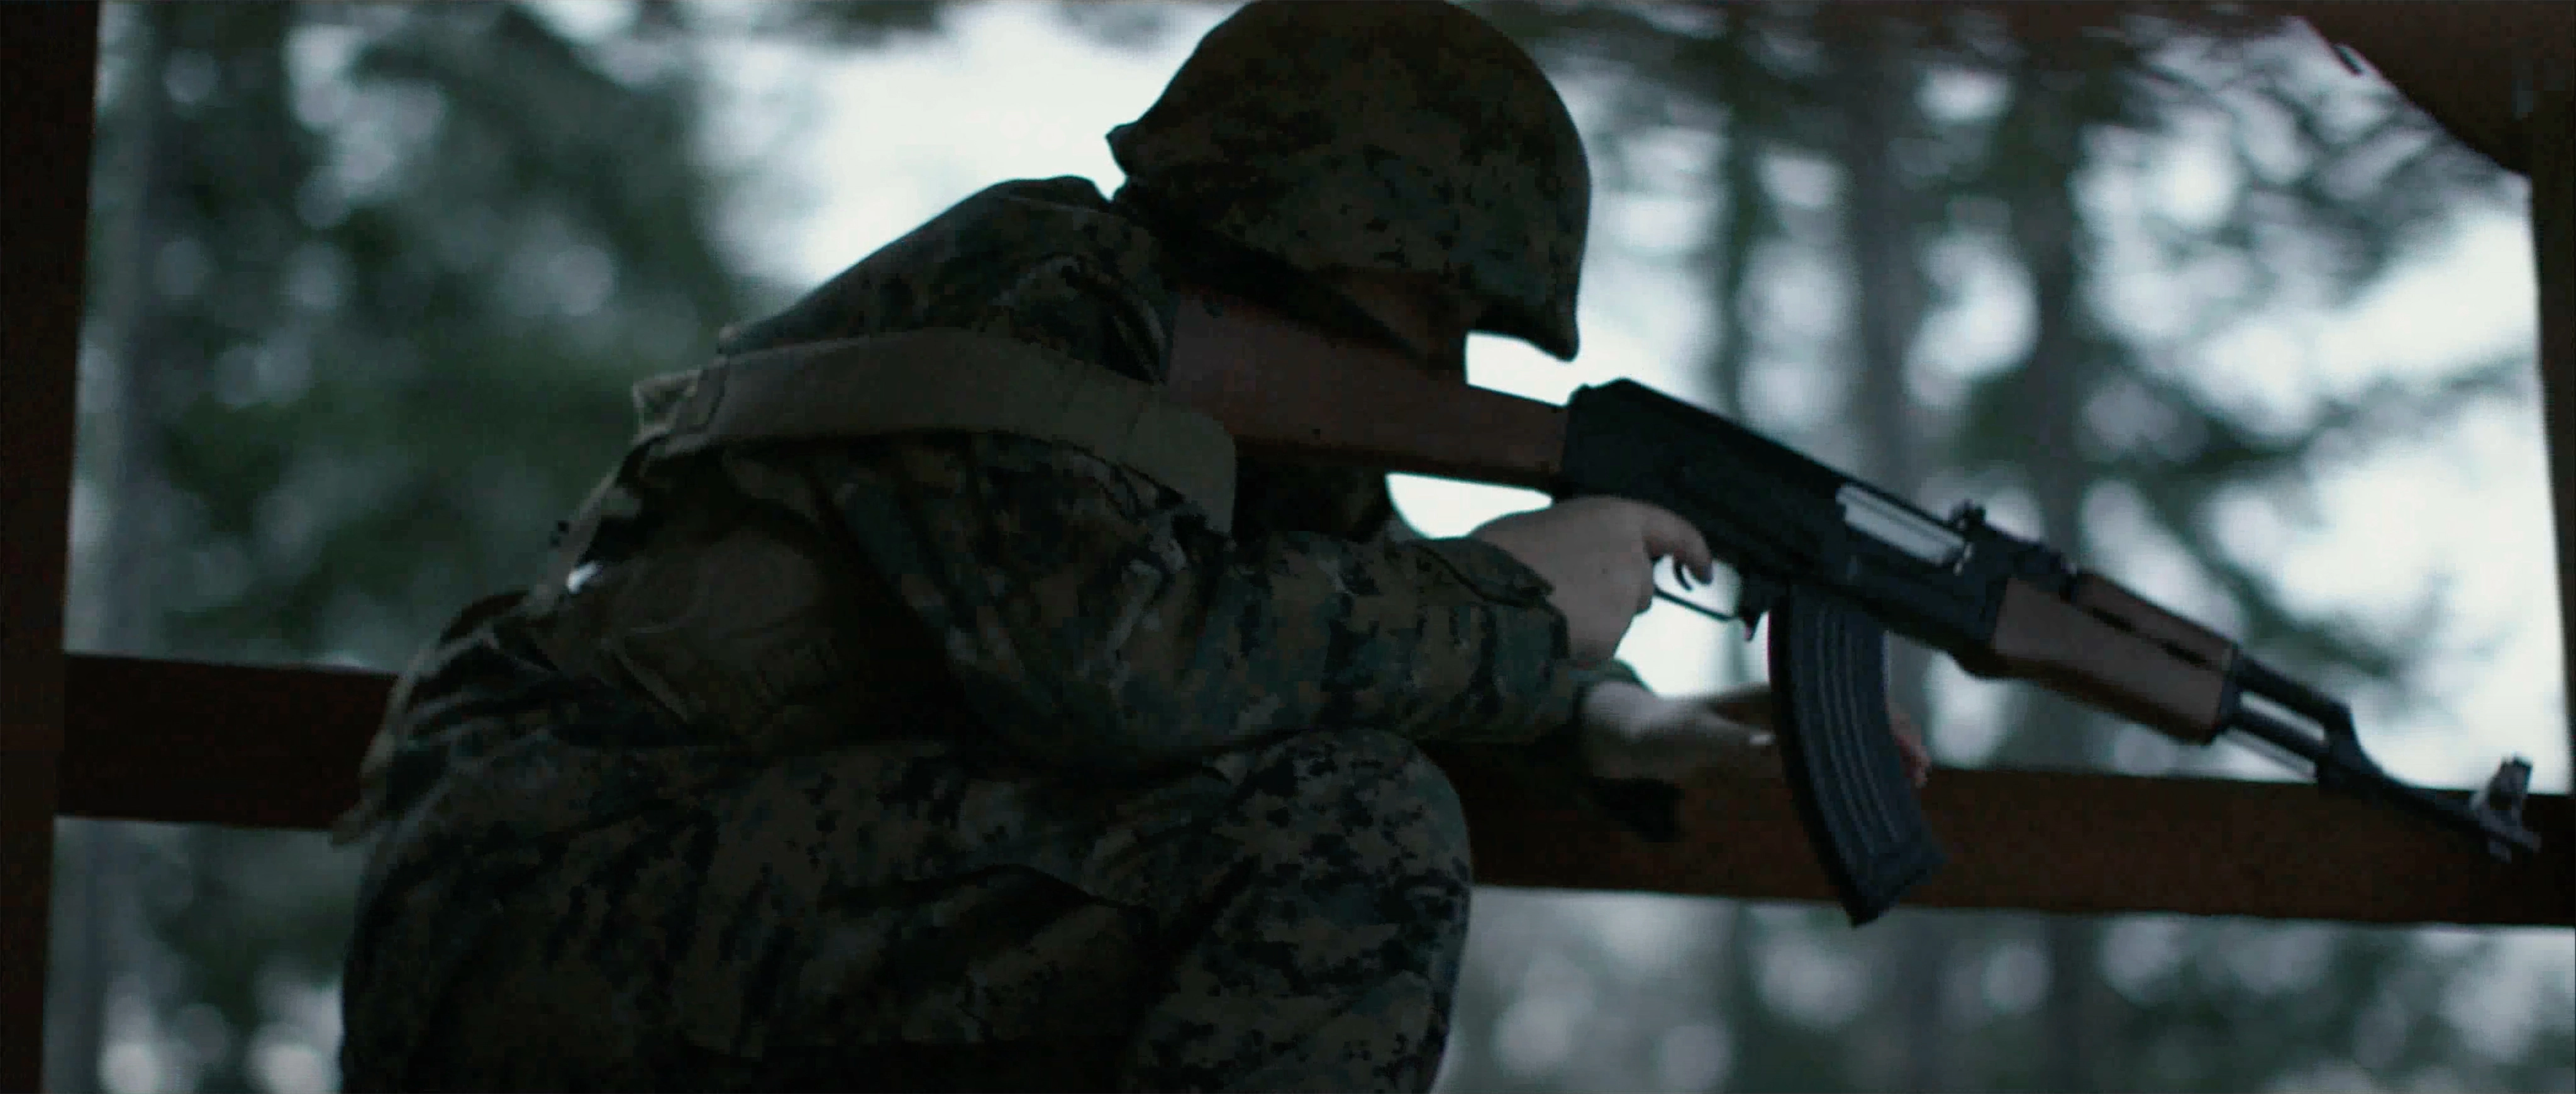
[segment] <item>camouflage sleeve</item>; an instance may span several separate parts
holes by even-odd
[[[1581,697],[1598,683],[1615,680],[1643,687],[1647,686],[1633,667],[1621,660],[1613,658],[1592,666],[1580,666],[1574,669],[1578,710]],[[1422,541],[1429,538],[1397,512],[1389,518],[1379,536],[1380,542],[1399,543]]]
[[[1370,544],[1296,532],[1237,542],[1209,529],[1203,513],[1147,480],[1071,449],[1015,437],[983,434],[844,445],[819,455],[835,508],[870,560],[945,646],[947,659],[986,724],[1024,755],[1050,762],[1126,769],[1220,751],[1304,727],[1365,726],[1420,739],[1523,743],[1570,724],[1579,678],[1543,579],[1496,547],[1466,539]]]
[[[1679,837],[1679,792],[1669,785],[1647,780],[1608,779],[1591,776],[1583,752],[1580,727],[1569,721],[1520,747],[1483,751],[1485,768],[1517,783],[1538,800],[1569,800],[1651,842],[1667,842]],[[1613,680],[1645,687],[1643,679],[1624,661],[1614,659],[1575,669],[1577,706],[1593,686]],[[1392,516],[1379,536],[1385,542],[1408,542],[1425,538],[1399,514]]]

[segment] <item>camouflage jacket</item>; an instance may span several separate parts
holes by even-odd
[[[827,750],[868,759],[834,766],[834,778],[871,782],[867,876],[889,883],[1015,861],[1120,899],[1150,900],[1157,862],[1143,833],[1241,775],[1236,757],[1301,729],[1362,726],[1425,741],[1563,745],[1581,689],[1622,667],[1578,668],[1541,578],[1482,541],[1407,537],[1378,476],[1243,464],[1229,532],[1172,489],[1078,450],[1005,434],[931,434],[779,444],[711,454],[661,476],[645,509],[671,509],[604,557],[606,572],[732,612],[726,634],[628,621],[612,643],[582,619],[587,590],[544,617],[508,607],[463,618],[400,682],[342,836],[381,833],[365,875],[358,950],[427,964],[470,944],[489,894],[559,864],[547,848],[726,786],[794,776],[791,758]],[[774,317],[724,333],[722,354],[928,327],[957,327],[1028,343],[1152,384],[1164,378],[1176,299],[1155,240],[1078,178],[1006,183],[981,192],[867,258]],[[400,1012],[434,996],[373,965],[376,988],[352,976],[377,1031],[407,1029]],[[811,898],[781,852],[745,883],[785,919]],[[695,543],[698,570],[655,573],[659,537]],[[755,1047],[757,1032],[721,1021],[692,1035],[725,1051]],[[746,651],[732,676],[705,666],[735,646]],[[696,959],[672,953],[681,990]],[[647,418],[668,405],[639,393]]]
[[[1579,689],[1597,676],[1567,660],[1562,618],[1545,605],[1542,579],[1498,549],[1471,539],[1404,540],[1380,477],[1244,464],[1231,537],[1211,530],[1205,514],[1152,482],[1076,451],[1007,435],[934,435],[785,446],[724,456],[711,489],[769,495],[828,546],[884,578],[995,745],[1042,767],[1128,772],[1222,752],[1305,727],[1361,724],[1420,739],[1524,744],[1569,725]],[[960,327],[1043,346],[1144,382],[1163,379],[1176,300],[1153,237],[1109,207],[1086,180],[1007,182],[977,194],[854,266],[775,317],[725,332],[724,354],[931,326]],[[799,732],[791,748],[825,743]]]

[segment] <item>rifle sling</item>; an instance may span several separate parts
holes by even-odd
[[[936,328],[789,346],[720,360],[703,369],[645,380],[633,393],[644,424],[621,464],[598,484],[564,528],[546,581],[532,592],[533,609],[549,608],[590,550],[602,524],[638,510],[633,484],[655,464],[732,445],[942,431],[1008,433],[1072,446],[1148,477],[1200,509],[1214,531],[1229,532],[1234,503],[1236,450],[1233,440],[1217,420],[1175,401],[1160,387],[1027,343],[960,329]]]
[[[938,431],[1001,432],[1069,445],[1149,477],[1203,509],[1221,530],[1233,511],[1234,443],[1217,421],[1170,400],[1158,387],[1038,346],[965,330],[937,328],[793,346],[723,360],[707,370],[674,413],[674,428],[656,444],[651,460],[672,459],[716,447],[741,443]]]

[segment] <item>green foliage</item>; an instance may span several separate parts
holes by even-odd
[[[622,28],[580,39],[522,4],[314,6],[270,4],[109,6],[103,51],[89,371],[106,392],[134,386],[129,399],[86,407],[82,474],[119,533],[77,562],[73,626],[112,650],[201,660],[352,663],[394,669],[464,602],[533,577],[553,526],[615,457],[632,427],[624,388],[643,376],[703,364],[715,329],[774,292],[748,281],[722,246],[720,182],[699,166],[702,94],[688,30],[666,5],[642,5]],[[213,1055],[166,1077],[208,1089],[249,1088],[252,1034],[278,1020],[278,984],[333,982],[351,920],[355,861],[309,835],[117,828],[153,866],[116,884],[154,890],[142,928],[98,975],[143,973],[161,1019],[212,1032]],[[826,31],[855,46],[936,30],[935,5],[793,6],[795,32]]]
[[[691,182],[696,100],[687,65],[624,81],[520,7],[386,9],[339,31],[362,37],[345,75],[342,128],[311,135],[348,153],[354,126],[407,124],[418,133],[369,179],[318,170],[263,190],[274,220],[300,204],[305,230],[283,241],[328,306],[258,329],[206,353],[293,356],[309,383],[242,408],[202,399],[169,419],[171,485],[204,501],[207,541],[251,569],[235,594],[179,615],[178,649],[216,658],[245,648],[301,660],[337,654],[380,666],[396,665],[435,617],[471,595],[523,582],[537,561],[548,523],[570,506],[628,431],[620,388],[643,375],[691,366],[707,352],[710,325],[740,312],[743,289],[712,242],[712,195]],[[269,127],[296,133],[301,120],[272,114]],[[299,518],[322,526],[280,531]]]
[[[812,35],[841,46],[878,47],[943,32],[947,5],[935,0],[821,0],[817,2],[760,5],[754,16],[754,27],[761,33],[777,35]],[[660,21],[675,27],[685,22],[684,7],[669,0],[655,0],[652,8]]]

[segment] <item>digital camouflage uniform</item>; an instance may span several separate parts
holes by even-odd
[[[1145,215],[1076,178],[1005,183],[971,197],[764,322],[726,333],[715,369],[638,385],[639,442],[544,585],[469,608],[399,682],[342,835],[374,837],[345,982],[344,1080],[350,1088],[1426,1089],[1437,1069],[1472,884],[1460,803],[1416,741],[1567,745],[1579,691],[1606,670],[1578,669],[1537,574],[1490,544],[1405,537],[1377,476],[1242,463],[1228,513],[1083,448],[1010,433],[955,430],[731,445],[647,459],[715,373],[761,352],[938,328],[1006,340],[1149,385],[1164,379],[1183,261]],[[1571,353],[1571,308],[1500,319]]]

